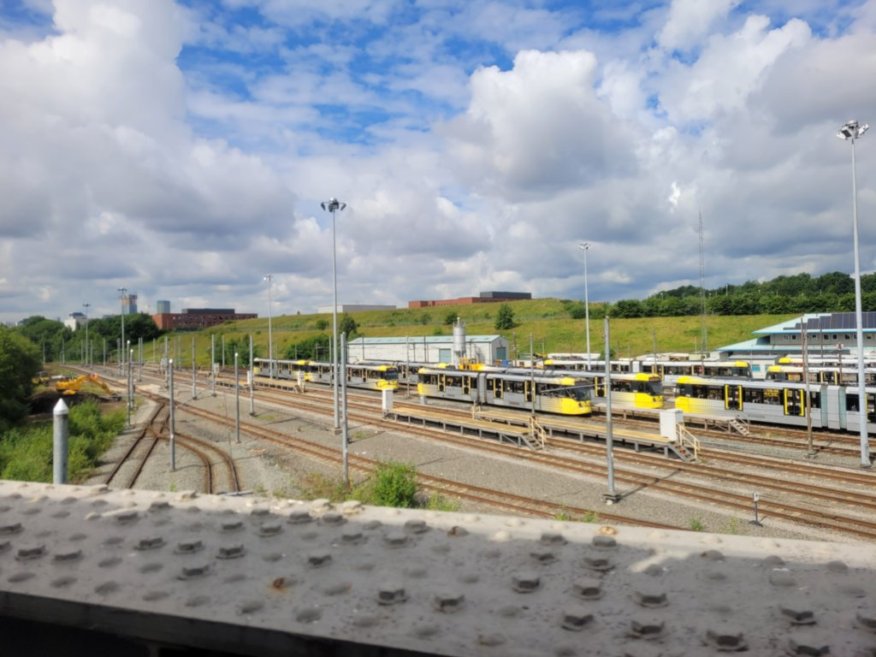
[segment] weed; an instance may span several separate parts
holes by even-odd
[[[698,518],[691,518],[689,522],[689,526],[692,531],[701,532],[705,530],[705,526],[703,522]]]
[[[435,494],[429,496],[426,500],[424,506],[427,510],[450,512],[458,511],[460,508],[460,502],[457,500],[447,498],[439,494]]]
[[[563,509],[554,514],[553,519],[557,521],[565,522],[574,520],[574,518],[570,512],[565,509]]]
[[[339,502],[347,499],[350,494],[350,489],[338,478],[331,478],[318,473],[307,473],[299,484],[300,496],[304,499],[314,499],[325,498],[335,502]]]
[[[735,535],[740,533],[740,523],[739,519],[734,517],[729,519],[725,528],[724,533]]]

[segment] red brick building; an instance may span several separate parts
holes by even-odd
[[[151,315],[155,323],[160,330],[201,330],[227,321],[231,321],[256,318],[258,315],[254,313],[236,313],[234,309],[216,309],[205,308],[201,309],[185,309],[180,313],[162,313]]]

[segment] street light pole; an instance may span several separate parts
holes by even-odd
[[[85,310],[85,364],[87,368],[90,364],[89,347],[88,320],[89,322],[88,311],[91,304],[89,303],[82,303]]]
[[[332,357],[333,385],[334,423],[335,430],[339,430],[339,402],[338,395],[339,391],[338,382],[339,377],[338,364],[338,356],[337,301],[337,276],[336,253],[336,237],[335,218],[336,212],[344,210],[346,204],[332,197],[329,201],[320,203],[323,210],[330,212],[332,219],[332,261],[333,283],[332,330],[332,337],[333,353]]]
[[[269,378],[274,379],[273,345],[272,334],[272,274],[268,274],[263,277],[268,283],[268,325],[269,373]]]
[[[588,272],[587,263],[587,255],[590,248],[590,243],[586,242],[582,242],[577,245],[584,253],[584,276],[585,298],[585,311],[586,333],[587,369],[591,370],[591,358],[589,314]]]
[[[127,292],[127,288],[117,288],[121,295],[120,299],[121,303],[121,340],[119,344],[119,368],[120,376],[122,373],[122,356],[121,352],[125,345],[125,326],[124,322],[125,312],[125,299]]]
[[[861,125],[857,120],[850,120],[843,125],[837,134],[838,137],[851,142],[852,150],[852,189],[853,211],[853,235],[855,278],[856,331],[858,358],[858,390],[860,423],[860,466],[867,468],[871,467],[869,451],[868,420],[868,404],[865,388],[865,374],[863,344],[863,321],[858,226],[857,205],[856,174],[855,143],[869,128],[868,124]]]

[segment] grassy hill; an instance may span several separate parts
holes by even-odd
[[[370,337],[452,335],[452,326],[445,322],[450,315],[462,317],[468,335],[501,334],[509,340],[511,357],[529,352],[530,334],[537,352],[583,352],[585,348],[585,321],[570,317],[566,306],[557,298],[509,302],[517,326],[507,331],[496,331],[495,322],[500,303],[435,307],[424,309],[402,309],[358,312],[351,315],[358,325],[358,334]],[[625,357],[649,353],[655,348],[661,352],[693,352],[698,346],[702,323],[699,316],[627,319],[611,320],[611,343],[617,357]],[[193,337],[198,365],[204,367],[209,363],[211,334],[216,336],[217,362],[223,336],[227,345],[237,344],[242,365],[248,362],[248,341],[251,334],[258,355],[267,355],[268,318],[261,318],[228,323],[200,332],[183,332],[171,334],[168,339],[169,352],[184,365],[190,365]],[[277,315],[271,318],[276,357],[284,357],[288,347],[313,336],[331,333],[331,314]],[[789,319],[794,315],[754,315],[750,316],[707,316],[708,346],[713,348],[751,338],[754,330]],[[595,352],[603,350],[603,319],[593,319],[601,304],[591,304],[591,350]],[[153,358],[153,345],[146,344],[144,356],[148,361]],[[154,346],[158,358],[164,352],[163,340]],[[233,365],[230,350],[225,365]]]

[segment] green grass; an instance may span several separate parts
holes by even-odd
[[[581,352],[585,350],[585,321],[571,318],[561,299],[536,299],[507,302],[514,312],[515,327],[507,331],[497,331],[494,326],[499,304],[495,303],[443,306],[432,308],[365,311],[352,314],[359,327],[359,334],[370,337],[415,337],[452,334],[452,327],[444,323],[450,312],[462,318],[468,335],[501,335],[510,341],[510,357],[529,353],[530,335],[536,352]],[[612,346],[617,357],[636,356],[651,353],[655,346],[658,352],[693,352],[698,344],[701,331],[701,318],[696,316],[623,319],[611,320]],[[171,355],[175,353],[176,340],[179,335],[179,360],[183,367],[191,367],[191,340],[194,335],[197,364],[204,369],[209,363],[211,333],[216,335],[217,362],[222,337],[247,345],[241,356],[241,366],[248,365],[248,335],[252,335],[259,354],[267,354],[267,316],[254,319],[226,323],[202,332],[171,334],[169,340]],[[714,348],[752,338],[754,330],[792,318],[797,315],[751,315],[747,316],[707,316],[706,321],[709,348]],[[287,347],[312,337],[330,332],[331,314],[282,315],[271,318],[276,354],[285,354]],[[592,317],[603,305],[591,302],[591,349],[595,352],[604,350],[603,320]],[[152,359],[152,344],[145,344],[144,355],[148,361]],[[163,352],[163,340],[156,341],[156,354],[160,357]],[[327,321],[327,329],[321,330],[317,327],[320,320]],[[226,358],[226,366],[233,365]]]
[[[115,410],[103,415],[97,403],[90,401],[72,406],[69,413],[68,480],[73,484],[85,479],[98,462],[100,455],[104,453],[125,425],[125,410]],[[24,481],[52,482],[53,430],[52,421],[13,429],[5,433],[0,439],[0,478]]]

